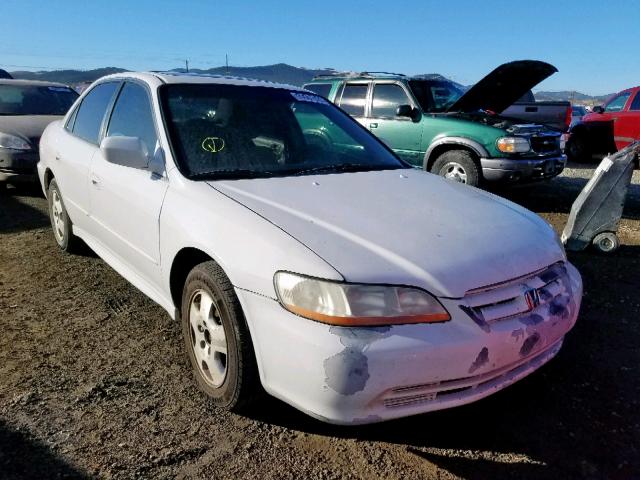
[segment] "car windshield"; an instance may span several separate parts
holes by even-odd
[[[444,80],[410,80],[409,85],[417,100],[425,112],[446,112],[465,92],[452,82]]]
[[[161,102],[173,149],[182,172],[191,179],[233,179],[409,168],[367,131],[325,99],[314,94],[268,87],[209,84],[169,84],[161,88]]]
[[[0,115],[64,115],[79,95],[70,88],[62,86],[6,85],[8,84],[0,84]]]

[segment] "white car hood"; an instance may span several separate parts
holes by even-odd
[[[418,170],[395,170],[277,178],[209,182],[212,187],[237,201],[279,227],[315,252],[337,270],[346,281],[412,285],[423,288],[440,297],[460,298],[469,290],[522,276],[564,259],[564,254],[551,228],[538,216],[512,203],[471,187],[454,183]]]

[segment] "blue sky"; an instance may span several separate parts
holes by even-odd
[[[240,66],[263,65],[282,62],[303,67],[331,67],[348,70],[385,70],[412,74],[438,72],[466,84],[474,83],[500,63],[511,60],[529,58],[549,61],[560,71],[537,88],[552,90],[576,90],[591,94],[603,94],[640,84],[640,63],[638,57],[637,29],[640,25],[640,2],[633,0],[608,1],[582,0],[543,0],[375,1],[324,0],[320,1],[228,0],[224,1],[112,0],[0,0],[0,67],[8,70],[76,68],[85,69],[107,66],[146,70],[168,69],[183,65],[186,57],[196,69],[223,65],[226,52],[231,64]]]

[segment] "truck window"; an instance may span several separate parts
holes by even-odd
[[[329,94],[331,90],[332,84],[328,83],[323,83],[321,84],[311,84],[303,85],[303,89],[304,88],[311,91],[319,95],[328,99],[329,98]]]
[[[633,101],[632,102],[632,103],[629,110],[634,111],[639,111],[640,109],[640,90],[638,91],[637,91]]]
[[[397,108],[400,105],[411,104],[403,88],[396,84],[384,84],[376,84],[374,88],[372,109],[371,114],[372,117],[395,117]]]
[[[350,115],[356,117],[360,117],[364,116],[368,84],[351,84],[347,83],[344,88],[339,106]]]
[[[615,97],[610,101],[606,104],[604,111],[607,112],[618,112],[623,110],[626,103],[632,92],[625,92]]]

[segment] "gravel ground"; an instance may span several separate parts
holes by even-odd
[[[249,418],[216,410],[196,388],[183,351],[179,325],[93,254],[74,256],[59,253],[49,227],[45,200],[35,191],[9,189],[0,195],[0,459],[0,478],[321,478],[407,479],[411,478],[640,478],[640,378],[639,374],[640,312],[640,173],[636,172],[620,232],[623,246],[612,258],[588,252],[569,255],[584,277],[585,295],[581,316],[558,357],[536,373],[492,397],[464,407],[366,427],[349,428],[324,425],[275,400],[266,398]],[[592,173],[591,167],[572,166],[560,177],[547,183],[498,192],[544,216],[557,230],[563,226],[572,201]]]

